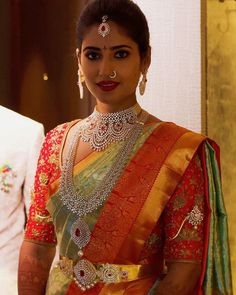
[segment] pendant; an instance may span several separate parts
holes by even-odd
[[[85,259],[81,259],[74,267],[74,273],[76,278],[76,282],[78,286],[82,291],[86,291],[88,289],[92,288],[98,281],[97,275],[97,271],[93,264],[87,260]]]
[[[88,225],[86,222],[79,218],[72,224],[72,225],[70,233],[71,233],[72,240],[74,241],[74,242],[78,247],[80,249],[84,248],[89,242],[91,237],[91,233]]]

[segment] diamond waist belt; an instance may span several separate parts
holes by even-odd
[[[81,290],[84,291],[93,287],[98,283],[103,283],[107,284],[112,283],[128,282],[136,280],[150,276],[157,272],[157,267],[154,265],[131,265],[109,264],[94,264],[86,259],[80,259],[75,265],[74,261],[66,257],[62,257],[59,262],[59,266],[63,273],[68,277],[75,280],[76,283]]]

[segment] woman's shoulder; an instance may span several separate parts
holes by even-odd
[[[200,147],[200,145],[205,145],[203,144],[208,143],[212,144],[214,140],[212,140],[205,135],[199,132],[192,130],[189,129],[183,126],[176,124],[175,122],[163,121],[156,117],[152,115],[150,115],[147,124],[153,125],[152,124],[156,125],[153,131],[153,135],[157,138],[158,141],[162,139],[165,141],[169,141],[173,142],[173,145],[178,147],[178,148],[182,149],[191,148],[189,149]]]
[[[212,140],[207,137],[207,136],[200,132],[189,129],[174,122],[168,121],[163,121],[160,119],[152,115],[150,115],[150,118],[147,123],[152,124],[157,124],[156,130],[157,129],[161,126],[166,130],[169,131],[173,131],[173,133],[179,132],[182,131],[183,135],[187,136],[190,138],[200,138],[209,139],[211,142]],[[161,124],[158,124],[159,123]]]
[[[180,148],[180,146],[184,149],[188,146],[191,150],[193,147],[197,149],[198,152],[204,151],[205,149],[209,149],[217,153],[221,152],[220,151],[220,148],[218,144],[215,140],[204,134],[200,132],[186,128],[173,122],[163,122],[163,126],[165,126],[166,130],[172,130],[171,132],[172,134],[181,133],[181,137],[180,135],[178,142]]]
[[[79,119],[63,123],[58,125],[52,129],[48,132],[47,131],[46,137],[46,141],[54,141],[58,142],[58,140],[63,139],[63,138],[73,127],[79,120]]]

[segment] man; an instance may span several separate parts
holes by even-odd
[[[43,125],[28,118],[14,112],[0,105],[0,280],[1,294],[6,294],[13,295],[17,294],[17,274],[19,250],[23,237],[24,226],[26,221],[26,216],[30,203],[30,190],[33,184],[37,161],[41,145],[44,138],[44,132]]]

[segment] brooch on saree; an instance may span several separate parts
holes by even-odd
[[[193,229],[197,229],[198,225],[200,225],[202,223],[204,216],[202,212],[199,209],[197,205],[195,205],[193,209],[187,215],[183,221],[178,231],[175,236],[169,239],[170,240],[174,240],[178,236],[182,229],[186,221],[187,221],[195,228]]]

